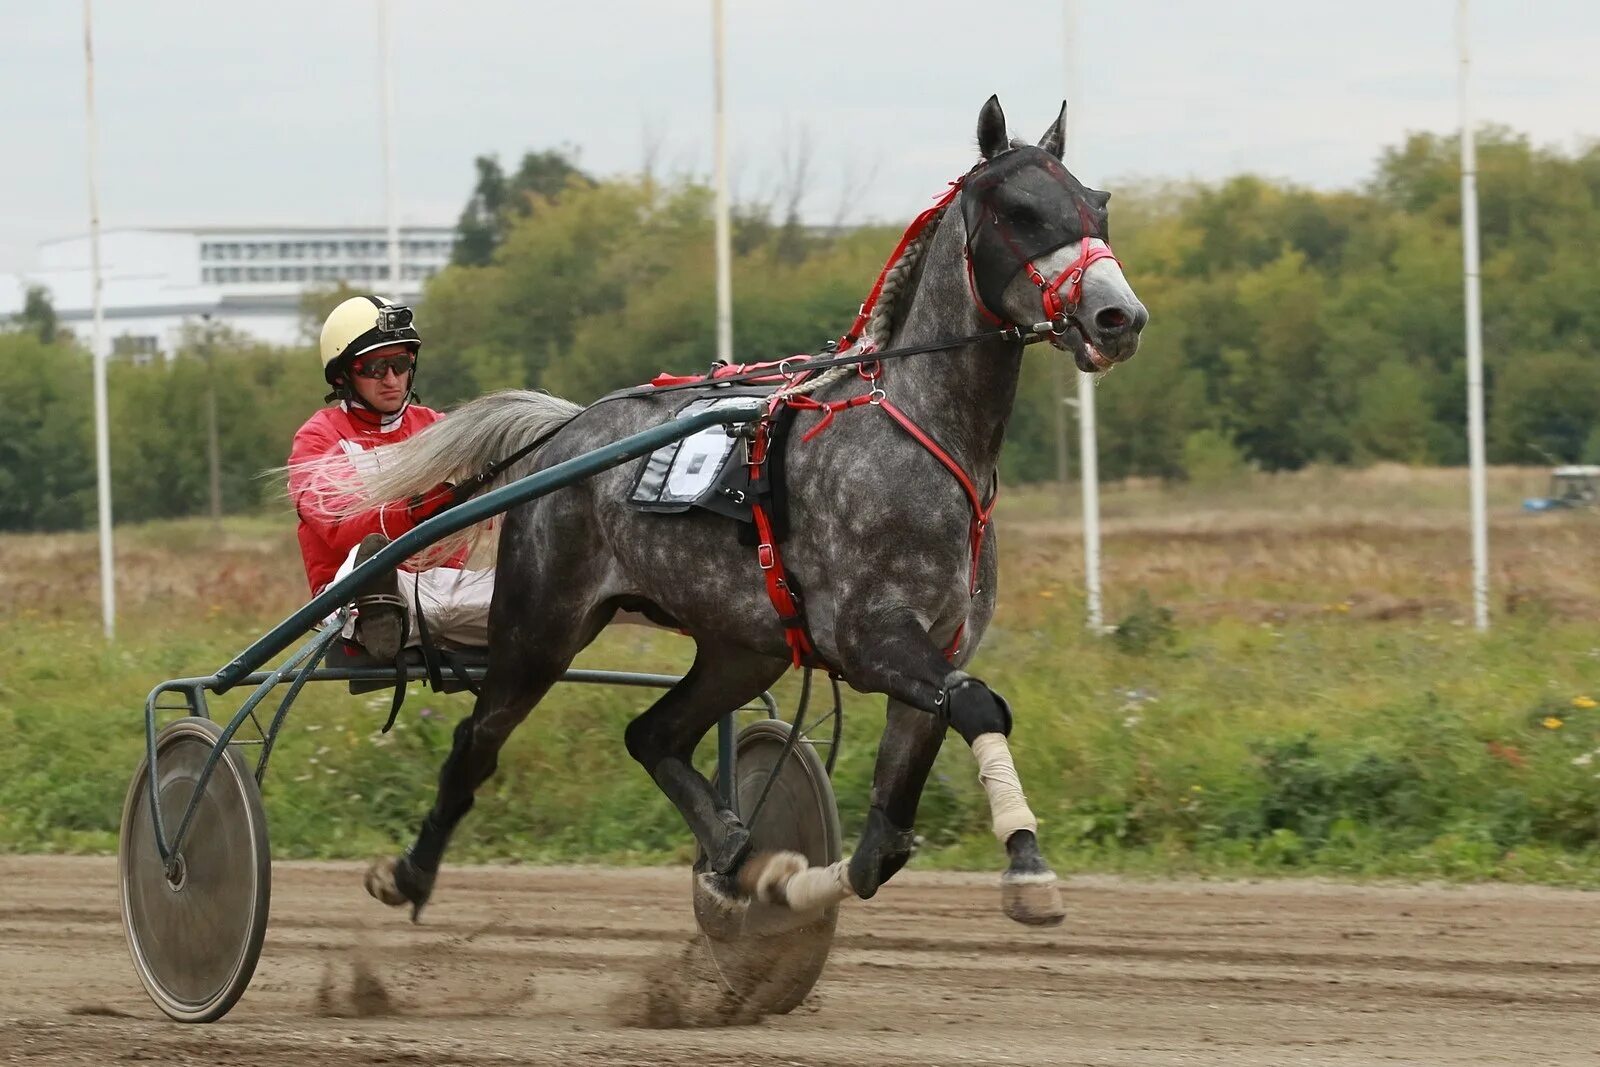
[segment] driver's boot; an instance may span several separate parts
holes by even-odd
[[[381,662],[391,662],[397,659],[404,644],[408,628],[407,605],[400,595],[398,573],[392,568],[372,578],[358,589],[354,601],[357,614],[354,630],[355,640],[375,659]],[[374,533],[366,536],[358,545],[354,563],[357,568],[391,542],[383,534]]]

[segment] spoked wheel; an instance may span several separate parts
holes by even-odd
[[[148,760],[142,763],[129,788],[122,816],[119,853],[122,917],[134,966],[149,995],[168,1016],[182,1022],[211,1022],[225,1015],[241,996],[253,975],[262,947],[270,903],[270,860],[265,815],[256,781],[243,760],[231,748],[221,755],[204,789],[174,868],[169,874],[156,846],[150,805]],[[175,835],[204,767],[221,734],[221,727],[204,718],[183,718],[164,728],[157,738],[158,793],[164,830],[169,840]]]
[[[750,1014],[786,1013],[799,1005],[819,978],[831,948],[837,920],[836,905],[819,913],[798,914],[785,907],[751,901],[738,934],[714,936],[720,925],[705,919],[719,908],[695,878],[695,913],[706,933],[700,938],[720,986]],[[762,720],[745,727],[736,740],[734,808],[747,821],[771,778],[773,782],[752,830],[753,851],[790,850],[804,854],[813,866],[830,864],[841,858],[842,835],[834,794],[822,761],[803,739],[784,757],[790,727],[780,721]]]

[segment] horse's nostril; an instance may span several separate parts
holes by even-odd
[[[1126,329],[1132,319],[1125,310],[1117,307],[1111,307],[1100,310],[1094,317],[1095,324],[1103,332],[1116,332]]]

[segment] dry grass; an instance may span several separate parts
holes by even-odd
[[[119,618],[151,622],[168,613],[204,618],[224,614],[269,622],[287,614],[310,597],[294,536],[292,517],[229,518],[219,532],[204,520],[166,521],[116,529],[114,538]],[[0,617],[65,622],[91,621],[99,617],[100,579],[97,540],[93,533],[0,535]]]
[[[1180,621],[1225,618],[1268,621],[1327,614],[1379,620],[1424,616],[1465,620],[1470,612],[1470,553],[1465,476],[1458,470],[1415,469],[1389,465],[1358,471],[1323,469],[1280,475],[1252,474],[1237,484],[1205,490],[1139,479],[1106,487],[1103,499],[1103,561],[1108,617],[1114,619],[1140,589],[1176,612]],[[261,629],[292,611],[308,596],[288,516],[229,518],[220,533],[200,519],[117,529],[118,614],[138,625],[166,618],[218,619]],[[1600,620],[1600,576],[1594,546],[1600,515],[1573,513],[1532,516],[1519,511],[1520,499],[1543,492],[1544,471],[1501,467],[1490,472],[1493,604],[1496,612],[1543,612],[1557,619]],[[1012,614],[1030,615],[1028,599],[1074,599],[1081,584],[1082,546],[1076,486],[1064,506],[1054,487],[1026,487],[1006,492],[998,516],[1003,562],[1002,622]],[[98,615],[99,573],[94,534],[0,536],[0,617],[90,622]]]
[[[1103,577],[1110,617],[1140,589],[1184,618],[1270,620],[1327,614],[1376,619],[1430,616],[1462,620],[1470,615],[1471,560],[1465,476],[1459,471],[1388,466],[1359,471],[1321,469],[1289,474],[1248,476],[1235,485],[1206,491],[1142,480],[1106,487],[1102,506]],[[1533,516],[1520,511],[1520,500],[1543,492],[1545,472],[1508,467],[1490,471],[1491,583],[1497,612],[1546,612],[1556,618],[1600,619],[1600,574],[1592,547],[1600,516],[1583,512]],[[1052,488],[1018,490],[1002,509],[1000,529],[1014,563],[1007,571],[1007,592],[1019,592],[1035,584],[1062,593],[1081,582],[1082,539],[1075,488],[1066,508]]]

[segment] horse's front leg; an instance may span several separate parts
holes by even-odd
[[[848,679],[854,687],[885,692],[891,697],[889,722],[880,748],[867,827],[849,869],[851,888],[865,899],[907,862],[917,804],[945,728],[954,729],[972,749],[990,806],[993,830],[1008,852],[1009,865],[1001,880],[1004,912],[1014,920],[1033,925],[1056,925],[1065,915],[1055,877],[1039,850],[1036,819],[1027,804],[1009,747],[1012,718],[1008,704],[981,681],[953,668],[913,617],[874,621],[859,629],[860,641],[841,640],[839,654]]]

